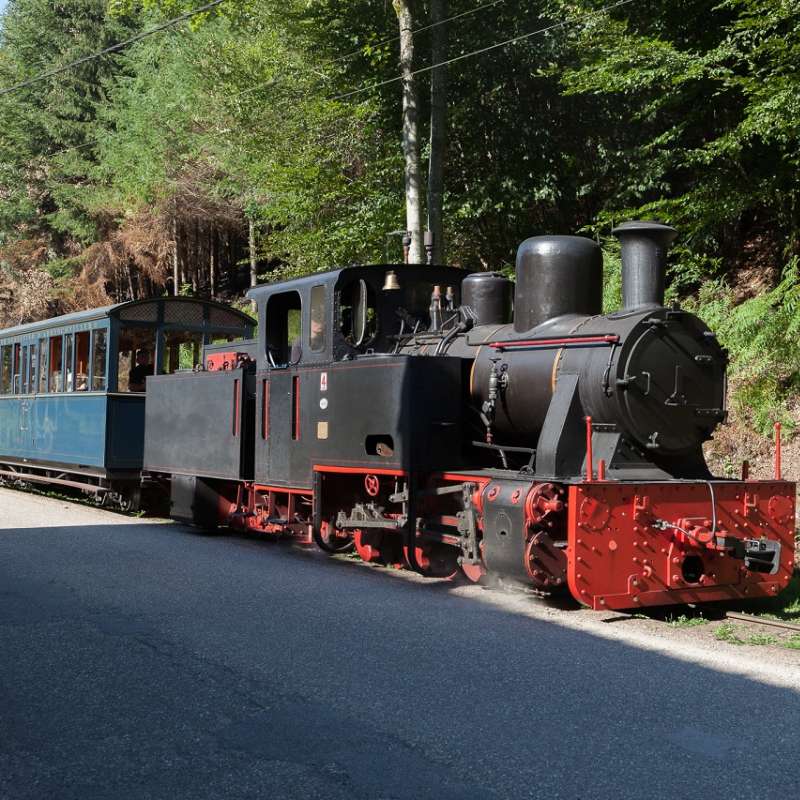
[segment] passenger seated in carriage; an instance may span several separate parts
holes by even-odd
[[[154,369],[153,365],[150,361],[148,352],[145,350],[138,350],[136,356],[136,364],[129,372],[129,384],[128,388],[130,392],[144,392],[146,387],[146,377],[154,375]]]

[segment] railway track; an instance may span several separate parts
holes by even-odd
[[[779,628],[795,632],[800,633],[800,624],[767,618],[736,612],[726,612],[725,619],[742,622],[750,623]]]

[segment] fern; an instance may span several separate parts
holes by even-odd
[[[736,305],[732,289],[723,281],[708,281],[702,287],[692,309],[715,330],[721,343],[729,351],[731,384],[734,388],[732,401],[751,413],[755,427],[763,434],[767,434],[775,420],[780,421],[791,432],[797,427],[797,422],[789,407],[800,391],[800,262],[795,257],[784,268],[779,284],[770,291]]]

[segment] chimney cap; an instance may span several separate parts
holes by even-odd
[[[622,223],[616,227],[611,231],[612,235],[617,236],[624,233],[633,232],[653,233],[662,234],[667,237],[667,243],[671,242],[677,235],[677,230],[670,226],[656,221],[648,220],[634,220]]]

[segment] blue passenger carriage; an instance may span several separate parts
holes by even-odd
[[[0,331],[0,480],[7,482],[37,482],[74,487],[126,506],[137,499],[143,456],[145,385],[147,375],[172,373],[196,367],[201,361],[203,346],[220,341],[231,341],[252,336],[254,321],[246,315],[218,303],[187,298],[164,297],[130,302],[61,316]]]

